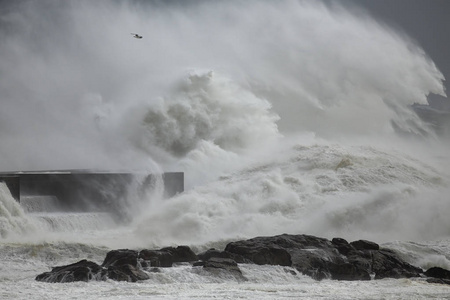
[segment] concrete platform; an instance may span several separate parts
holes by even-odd
[[[159,175],[142,173],[114,172],[104,172],[80,170],[70,170],[66,171],[49,171],[27,172],[8,172],[0,173],[0,181],[5,182],[14,198],[20,202],[21,197],[28,196],[56,196],[61,206],[68,210],[78,210],[85,211],[110,209],[118,205],[118,203],[126,198],[129,192],[142,193],[158,187],[162,179],[164,197],[168,198],[184,191],[184,173],[180,172],[170,172]]]

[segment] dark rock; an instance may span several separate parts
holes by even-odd
[[[172,254],[173,258],[173,262],[190,262],[197,261],[198,259],[197,255],[187,246],[179,246],[175,248],[173,247],[168,247],[160,249],[160,251],[166,251]]]
[[[131,265],[135,267],[137,266],[138,262],[138,252],[134,250],[122,249],[118,250],[113,250],[107,253],[107,254],[101,266],[107,268],[110,266]]]
[[[348,243],[345,239],[339,238],[333,238],[332,241],[333,245],[335,245],[340,254],[346,255],[350,252],[356,250],[353,246]]]
[[[152,250],[142,250],[139,254],[139,258],[143,259],[145,261],[149,262],[151,267],[172,267],[174,260],[172,253],[168,251]]]
[[[203,267],[205,265],[205,261],[198,261],[194,263],[193,264],[194,267],[199,267],[199,266]]]
[[[53,268],[52,271],[43,273],[34,278],[38,281],[49,282],[55,283],[56,282],[63,283],[68,282],[83,281],[87,282],[93,279],[104,279],[105,273],[99,265],[94,262],[83,260],[79,261],[79,262],[65,266],[57,267]]]
[[[204,262],[203,267],[206,268],[217,268],[224,269],[228,271],[231,271],[236,272],[242,274],[241,270],[239,269],[238,265],[234,260],[225,258],[212,258],[209,260]]]
[[[285,272],[290,274],[296,276],[297,274],[294,270],[285,268],[284,270]]]
[[[350,243],[346,242],[348,241],[342,238],[333,238],[331,242],[333,242],[331,243],[337,246],[343,245],[347,245]]]
[[[375,279],[392,278],[404,278],[419,277],[422,272],[422,269],[413,266],[406,262],[402,260],[396,255],[394,251],[386,249],[384,249],[377,251],[372,251],[372,270],[375,275]]]
[[[232,253],[225,251],[221,251],[214,249],[210,249],[197,255],[200,260],[205,261],[206,261],[213,257],[220,258],[227,258],[232,259],[238,263],[252,263],[251,261],[238,254]]]
[[[350,243],[350,245],[354,247],[357,250],[378,250],[380,249],[379,245],[373,242],[365,240],[358,240]]]
[[[450,280],[446,279],[434,278],[429,278],[426,280],[428,283],[441,284],[445,284],[450,285]]]
[[[263,264],[287,266],[291,266],[297,269],[297,270],[318,280],[331,277],[327,265],[330,260],[336,263],[343,263],[343,260],[333,244],[327,239],[306,235],[284,235],[269,237],[259,237],[244,241],[229,243],[224,250],[241,255],[257,264]]]
[[[357,265],[347,262],[349,263],[330,264],[329,266],[329,270],[332,276],[332,279],[339,280],[370,280],[371,278],[369,273],[366,268],[362,268]]]
[[[243,276],[241,271],[238,266],[238,265],[234,260],[226,258],[221,258],[213,257],[208,260],[203,262],[203,268],[208,271],[217,275],[217,273],[221,272],[225,272],[228,273],[240,281],[246,281],[247,279]]]
[[[283,237],[274,237],[273,239],[261,237],[248,240],[230,243],[226,246],[225,251],[231,253],[237,254],[251,261],[256,264],[262,265],[266,264],[273,265],[290,266],[292,265],[291,256],[283,247],[278,244],[284,244]]]
[[[157,250],[146,250],[138,251],[126,249],[114,250],[107,253],[102,265],[85,260],[70,265],[53,268],[51,272],[46,272],[37,276],[35,280],[50,282],[64,282],[98,280],[109,278],[120,281],[128,281],[132,282],[149,279],[148,274],[144,270],[148,272],[158,272],[160,267],[170,267],[176,263],[190,263],[207,271],[223,276],[233,275],[237,280],[245,280],[237,263],[253,263],[261,265],[277,265],[290,267],[317,280],[321,280],[326,278],[338,280],[364,280],[388,278],[402,278],[419,277],[423,271],[419,268],[413,266],[402,260],[394,251],[387,249],[380,249],[378,244],[364,240],[360,240],[349,243],[341,238],[328,239],[307,235],[292,235],[284,234],[270,237],[260,237],[229,243],[223,251],[212,249],[197,255],[187,246],[168,247]],[[424,274],[430,277],[429,281],[444,283],[450,280],[450,271],[439,268],[432,268]]]
[[[432,277],[434,278],[450,280],[450,271],[439,267],[433,267],[429,269],[423,274],[426,275],[428,277]]]
[[[148,263],[153,267],[172,267],[173,263],[188,262],[198,261],[198,256],[187,246],[179,246],[175,248],[173,247],[168,247],[157,250],[151,250],[145,249],[139,252],[138,257]]]
[[[149,279],[149,278],[148,274],[134,266],[129,264],[124,264],[120,265],[111,265],[108,267],[107,274],[108,278],[118,281],[124,281],[133,282],[145,280]]]
[[[291,266],[306,275],[318,280],[328,278],[342,280],[370,280],[373,273],[376,279],[383,278],[403,278],[418,277],[422,270],[403,261],[392,251],[384,249],[380,250],[379,245],[373,242],[362,240],[356,241],[349,244],[344,239],[336,238],[331,241],[323,238],[306,235],[284,235],[269,237],[259,237],[243,241],[234,242],[227,245],[225,251],[241,255],[257,264]]]

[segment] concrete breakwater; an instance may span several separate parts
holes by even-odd
[[[130,192],[139,193],[144,193],[158,188],[162,188],[163,197],[168,198],[184,191],[184,172],[169,172],[161,174],[152,174],[136,172],[104,172],[85,170],[69,170],[67,171],[43,171],[21,172],[6,172],[0,173],[0,181],[5,182],[14,198],[19,202],[26,197],[39,196],[49,196],[56,197],[61,208],[65,210],[90,211],[105,211],[114,210],[120,201],[128,196]]]

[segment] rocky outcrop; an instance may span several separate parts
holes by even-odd
[[[427,282],[433,283],[446,284],[450,284],[450,271],[439,267],[433,267],[429,269],[423,274],[428,277]]]
[[[38,281],[49,282],[53,283],[58,282],[63,283],[67,282],[82,281],[86,282],[95,279],[104,279],[106,275],[106,271],[100,266],[94,262],[83,260],[79,261],[79,262],[65,266],[51,268],[53,269],[49,272],[46,272],[39,275],[35,278]]]
[[[229,243],[223,251],[210,249],[197,255],[188,246],[168,247],[157,250],[144,249],[139,251],[126,249],[115,250],[108,252],[102,264],[98,265],[94,262],[83,260],[73,264],[54,268],[49,272],[42,273],[35,278],[39,281],[52,282],[63,282],[101,280],[110,279],[114,280],[135,282],[149,279],[150,272],[159,272],[164,268],[171,267],[179,263],[190,263],[194,268],[202,267],[206,273],[218,276],[234,278],[239,281],[246,280],[239,267],[240,263],[264,265],[276,265],[290,267],[317,280],[327,279],[342,280],[367,280],[387,278],[406,278],[427,276],[429,282],[440,283],[450,283],[450,271],[439,268],[432,268],[424,273],[422,269],[415,267],[404,261],[392,250],[384,248],[373,242],[365,240],[359,240],[348,243],[345,239],[337,238],[330,240],[309,235],[284,235],[261,237]]]
[[[269,237],[259,237],[248,240],[233,242],[226,246],[225,251],[241,255],[257,264],[292,266],[302,273],[318,280],[327,278],[341,280],[369,280],[373,277],[377,279],[389,277],[396,278],[403,278],[418,277],[423,271],[403,261],[392,251],[385,249],[380,249],[379,245],[370,241],[360,240],[349,243],[345,239],[337,238],[330,241],[326,239],[308,235],[284,235]]]
[[[219,276],[224,273],[232,276],[239,281],[245,281],[247,280],[243,275],[236,261],[232,259],[228,258],[215,257],[211,257],[205,261],[201,261],[194,264],[194,266],[201,266],[207,271],[215,275]]]
[[[142,250],[139,254],[139,258],[143,260],[146,266],[157,267],[172,267],[173,263],[188,262],[194,262],[199,259],[197,255],[187,246],[179,246],[175,248],[173,247],[168,247],[157,250]]]
[[[224,258],[231,259],[238,263],[253,263],[251,260],[247,259],[240,255],[239,254],[231,253],[227,251],[221,251],[213,248],[206,251],[199,254],[198,253],[198,258],[203,261],[207,261],[211,258]]]

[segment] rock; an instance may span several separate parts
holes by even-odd
[[[346,255],[351,251],[357,250],[344,239],[340,238],[334,238],[333,237],[332,242],[336,247],[340,254]]]
[[[150,263],[150,266],[155,267],[172,267],[173,263],[188,262],[198,261],[198,256],[187,246],[178,246],[177,248],[169,247],[163,248],[159,250],[151,250],[145,249],[140,251],[138,257],[143,260]]]
[[[428,283],[441,284],[445,284],[450,285],[450,280],[445,279],[433,278],[429,278],[426,280]]]
[[[205,261],[203,267],[206,268],[217,268],[224,269],[228,271],[236,272],[242,274],[242,273],[237,264],[234,260],[225,258],[212,258],[207,261]]]
[[[115,266],[126,265],[128,264],[133,266],[136,267],[138,262],[138,252],[134,250],[122,249],[118,249],[120,250],[113,250],[107,253],[107,254],[101,266],[105,268],[107,268],[110,266]]]
[[[354,247],[357,250],[378,250],[380,249],[379,245],[373,242],[365,240],[358,240],[350,243],[350,245]]]
[[[166,251],[172,254],[173,258],[173,262],[190,262],[197,261],[198,259],[197,255],[187,246],[179,246],[175,248],[173,247],[169,247],[163,248],[159,251]]]
[[[330,264],[328,268],[330,273],[331,273],[332,279],[339,280],[370,280],[371,276],[367,270],[349,262],[343,262],[345,263]]]
[[[338,237],[330,241],[324,238],[307,235],[284,235],[269,237],[259,237],[243,241],[233,242],[227,245],[225,251],[241,255],[257,264],[263,264],[289,266],[293,267],[304,274],[318,280],[327,278],[341,280],[370,280],[373,273],[376,279],[383,278],[407,278],[420,276],[421,270],[403,261],[392,251],[381,249],[377,243],[364,240],[360,240],[350,243]]]
[[[214,257],[217,258],[226,258],[231,259],[237,262],[238,263],[252,263],[251,261],[238,254],[232,253],[225,251],[221,251],[214,249],[210,249],[197,255],[200,260],[205,261],[209,260],[209,259]]]
[[[106,274],[101,266],[100,266],[94,262],[84,260],[79,261],[79,262],[65,266],[57,267],[53,268],[50,272],[46,272],[36,276],[35,280],[39,281],[56,283],[55,282],[63,283],[68,282],[83,281],[87,282],[93,279],[103,279]]]
[[[291,255],[281,246],[276,243],[278,242],[281,244],[282,237],[276,237],[272,239],[268,238],[261,237],[248,240],[229,243],[225,249],[226,252],[233,253],[241,256],[251,261],[256,264],[262,265],[267,264],[271,265],[292,266]]]
[[[138,257],[149,263],[151,267],[172,267],[174,260],[172,253],[168,251],[152,250],[141,250]]]
[[[123,281],[134,282],[139,281],[146,280],[150,278],[149,275],[142,270],[135,267],[135,266],[128,264],[125,264],[121,265],[112,265],[108,267],[107,274],[108,278],[118,281]]]
[[[238,265],[234,260],[226,258],[221,258],[213,257],[208,260],[203,262],[203,268],[208,271],[217,275],[217,273],[221,271],[223,272],[227,272],[238,280],[241,281],[246,281],[247,279],[243,276],[241,271],[238,266]]]
[[[342,263],[344,262],[339,253],[330,241],[325,239],[307,235],[289,235],[285,234],[272,237],[259,237],[244,241],[230,243],[226,246],[225,251],[239,254],[257,264],[263,264],[287,266],[291,266],[306,275],[308,275],[318,280],[332,277],[327,266],[327,261],[333,261],[336,263]]]
[[[429,269],[423,274],[426,275],[427,277],[431,277],[441,279],[450,280],[450,271],[439,267],[433,267]]]
[[[394,251],[386,249],[381,249],[380,251],[371,251],[372,257],[372,270],[375,275],[375,279],[392,278],[406,278],[419,277],[422,272],[422,269],[413,266],[406,262],[401,260],[395,253]]]
[[[113,250],[107,253],[102,265],[85,260],[70,265],[52,268],[52,271],[43,273],[37,276],[35,280],[50,282],[64,282],[98,280],[109,278],[113,280],[134,282],[149,279],[148,272],[158,272],[160,267],[169,267],[177,263],[193,263],[194,267],[202,266],[204,270],[222,276],[232,276],[239,280],[246,280],[239,268],[238,263],[253,263],[261,265],[278,265],[292,268],[317,280],[321,280],[326,278],[338,280],[364,280],[388,278],[403,278],[418,277],[422,274],[422,270],[409,264],[398,257],[394,251],[382,248],[376,243],[364,240],[359,240],[349,243],[345,239],[339,238],[328,239],[307,235],[292,235],[285,234],[271,237],[260,237],[229,243],[223,252],[212,248],[197,255],[187,246],[168,247],[157,250],[149,250],[145,249],[140,251],[125,249]],[[439,268],[431,268],[425,274],[430,282],[446,283],[450,281],[450,271]]]

